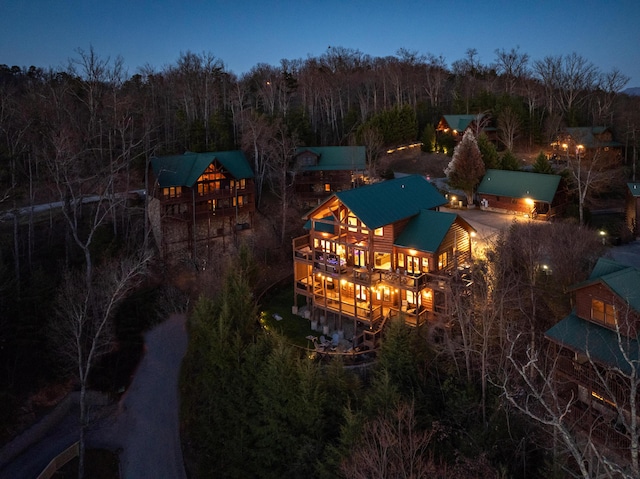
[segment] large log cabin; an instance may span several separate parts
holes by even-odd
[[[352,341],[354,346],[375,349],[378,345],[384,325],[389,320],[400,319],[415,327],[449,314],[452,279],[462,277],[472,258],[472,227],[456,214],[436,210],[448,201],[424,178],[414,175],[336,193],[312,210],[306,217],[309,234],[293,239],[294,281],[294,309],[304,306],[313,325],[327,333],[332,331]]]
[[[638,434],[638,428],[632,429],[632,413],[640,415],[640,383],[638,329],[640,322],[640,270],[601,257],[596,265],[588,280],[574,286],[570,290],[575,296],[575,308],[572,313],[547,331],[545,335],[558,352],[554,379],[559,398],[571,405],[565,421],[569,428],[583,434],[597,444],[603,455],[622,461],[629,460],[631,453],[631,434]],[[630,402],[633,394],[636,402]]]
[[[234,244],[238,236],[251,229],[255,207],[253,172],[243,153],[238,150],[224,152],[188,153],[181,155],[165,156],[152,158],[151,165],[154,185],[150,195],[149,214],[155,238],[164,259],[173,260],[188,258],[199,263],[212,260],[213,256],[218,256]]]

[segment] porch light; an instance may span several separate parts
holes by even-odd
[[[347,281],[346,279],[341,279],[341,284],[344,285],[348,282]]]
[[[471,238],[476,237],[477,233],[474,231],[473,230],[470,234],[470,236],[473,237]]]
[[[607,235],[606,231],[602,230],[600,230],[599,233],[602,239],[602,244],[605,245],[606,243],[606,235]]]
[[[524,200],[527,205],[532,206],[534,205],[534,200],[530,198],[525,198]]]
[[[580,150],[584,149],[584,145],[579,144],[578,146],[577,144],[577,149]]]
[[[409,252],[411,256],[415,256],[417,253],[418,252],[414,249],[410,249]]]
[[[566,150],[568,149],[568,145],[567,143],[563,143],[562,146],[563,150],[567,151]]]

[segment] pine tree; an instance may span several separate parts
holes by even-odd
[[[507,150],[503,155],[500,160],[500,169],[505,170],[517,171],[520,170],[520,165],[517,158],[515,156],[511,151]]]
[[[455,148],[452,159],[444,171],[447,176],[449,184],[454,188],[462,189],[467,197],[468,204],[472,204],[474,191],[485,172],[485,168],[481,154],[476,139],[471,131],[467,129],[461,141]]]
[[[537,173],[548,174],[553,174],[554,172],[552,167],[544,152],[541,151],[537,157],[533,165],[533,171]]]
[[[498,167],[498,153],[495,145],[490,141],[488,137],[485,133],[481,133],[479,136],[477,141],[479,150],[480,150],[485,167],[485,169],[493,169]]]

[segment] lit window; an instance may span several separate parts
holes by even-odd
[[[591,318],[596,321],[603,323],[609,326],[615,326],[617,319],[617,313],[615,309],[614,305],[606,303],[600,300],[596,299],[592,299],[591,314]]]
[[[404,254],[402,253],[398,253],[398,267],[404,267]]]
[[[357,227],[358,221],[356,217],[351,215],[348,218],[348,223],[349,227],[348,230],[352,232],[356,232],[357,231]]]
[[[329,183],[325,183],[324,186],[324,191],[326,192],[330,192],[331,190],[331,185]]]
[[[163,188],[163,194],[164,198],[176,198],[181,196],[181,187],[179,186],[177,187],[171,187]]]
[[[377,236],[383,236],[383,227],[381,227],[374,230],[374,234]]]
[[[444,252],[438,256],[438,269],[440,270],[446,268],[448,265],[448,257],[447,252]]]

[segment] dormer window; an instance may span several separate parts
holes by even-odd
[[[591,319],[595,321],[599,322],[611,327],[615,327],[617,322],[617,312],[614,305],[605,302],[597,299],[592,299],[591,310]]]

